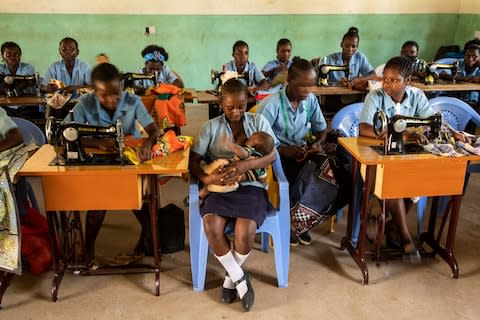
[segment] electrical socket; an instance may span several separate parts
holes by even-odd
[[[148,26],[149,34],[152,35],[156,33],[156,27],[154,26]]]

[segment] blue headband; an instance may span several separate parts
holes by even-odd
[[[146,62],[150,61],[163,62],[165,61],[165,57],[158,51],[153,51],[152,53],[148,53],[143,56],[145,57],[143,57]]]

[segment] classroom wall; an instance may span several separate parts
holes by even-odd
[[[21,60],[32,63],[42,75],[50,63],[60,58],[58,54],[58,41],[65,36],[71,36],[77,39],[80,45],[80,58],[93,64],[96,53],[106,52],[122,71],[136,71],[143,63],[140,52],[144,46],[153,43],[163,45],[170,54],[169,65],[183,77],[187,87],[210,88],[209,73],[212,68],[219,69],[223,63],[231,59],[231,45],[240,38],[250,44],[250,60],[262,66],[275,56],[275,42],[282,37],[290,38],[294,46],[294,54],[307,58],[322,56],[338,51],[342,36],[351,25],[360,28],[360,50],[368,56],[373,66],[383,63],[390,57],[398,54],[402,43],[406,40],[414,39],[420,43],[422,58],[431,59],[439,45],[462,44],[473,36],[474,26],[480,29],[479,16],[462,12],[480,12],[477,3],[469,0],[442,2],[441,9],[435,0],[426,0],[416,6],[415,1],[405,0],[395,4],[372,6],[372,0],[349,1],[353,5],[340,6],[334,1],[319,1],[312,5],[312,1],[300,0],[296,2],[297,7],[280,0],[256,1],[255,14],[248,14],[250,1],[235,2],[210,0],[206,1],[185,0],[176,2],[176,6],[154,4],[149,0],[133,7],[132,2],[105,0],[93,8],[90,1],[78,1],[66,6],[64,1],[52,1],[36,0],[20,9],[10,4],[2,4],[0,16],[0,41],[14,40],[21,45],[24,53]],[[155,26],[156,34],[144,36],[145,26]],[[156,14],[129,14],[138,11],[153,12]],[[67,12],[87,12],[84,14],[72,14]],[[208,14],[209,9],[216,14]],[[348,10],[360,13],[351,14]]]

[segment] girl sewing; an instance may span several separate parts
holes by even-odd
[[[285,79],[286,81],[286,75],[290,66],[292,62],[291,57],[292,49],[292,45],[289,39],[282,38],[277,43],[276,52],[277,56],[276,59],[269,62],[263,67],[262,71],[265,76],[270,82],[273,87],[273,82],[278,83],[282,83],[285,81],[278,80],[273,80],[280,74],[285,74]]]
[[[224,142],[226,137],[239,145],[244,145],[248,138],[257,131],[263,131],[274,137],[272,130],[263,116],[246,112],[248,92],[246,87],[237,79],[231,79],[222,84],[220,101],[224,114],[212,119],[205,123],[190,153],[189,168],[191,173],[195,176],[205,185],[230,185],[238,182],[240,186],[232,192],[222,193],[213,192],[207,195],[200,209],[207,238],[210,246],[216,257],[227,272],[223,283],[221,302],[226,303],[233,303],[238,293],[245,310],[250,310],[254,302],[254,293],[251,281],[251,275],[243,269],[242,265],[248,257],[252,248],[257,227],[261,225],[266,217],[269,206],[266,190],[264,185],[258,181],[248,181],[245,173],[249,170],[264,167],[273,162],[275,157],[275,152],[258,158],[236,161],[210,174],[206,175],[200,166],[202,159],[211,161],[222,158],[231,158],[235,153],[226,147]],[[234,220],[234,234],[233,249],[224,232],[227,225]]]
[[[409,86],[413,69],[411,59],[406,57],[394,57],[388,61],[385,67],[383,75],[383,88],[372,91],[366,96],[363,108],[360,115],[359,132],[361,136],[377,138],[373,128],[373,120],[374,114],[378,111],[384,111],[388,118],[397,115],[412,116],[422,118],[427,118],[435,113],[422,90]],[[413,203],[408,199],[388,199],[385,206],[392,216],[392,220],[388,221],[386,225],[386,230],[387,246],[403,249],[404,259],[408,261],[419,261],[420,257],[419,253],[408,230],[406,216],[409,206]],[[414,133],[406,134],[405,139],[409,141],[415,141],[419,143],[427,143],[426,138],[422,135]],[[466,141],[462,134],[453,131],[454,139]]]

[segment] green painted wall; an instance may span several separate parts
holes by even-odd
[[[460,15],[459,22],[456,27],[455,39],[453,44],[458,44],[462,49],[465,42],[474,38],[475,31],[480,31],[480,14],[463,14],[465,15]]]
[[[183,77],[187,87],[210,88],[209,72],[212,67],[219,69],[222,64],[231,59],[231,46],[238,38],[248,42],[250,46],[250,60],[256,62],[261,67],[275,56],[276,41],[282,37],[289,37],[294,43],[294,54],[309,58],[326,55],[338,51],[342,36],[350,26],[357,26],[360,30],[360,50],[365,53],[374,67],[385,62],[389,57],[399,54],[401,44],[406,40],[413,39],[418,41],[421,47],[421,56],[427,60],[432,58],[437,48],[442,45],[460,41],[469,32],[469,23],[480,25],[478,15],[437,14],[399,15],[337,15],[217,16],[102,15],[0,14],[0,41],[14,40],[22,46],[23,54],[22,60],[32,63],[42,75],[50,63],[59,59],[58,50],[58,42],[62,37],[71,36],[77,39],[80,45],[80,58],[90,63],[94,62],[95,55],[105,51],[122,71],[133,71],[144,64],[139,53],[143,47],[151,43],[155,43],[165,46],[170,54],[169,65]],[[150,25],[156,26],[157,34],[147,37],[143,34],[145,27]]]

